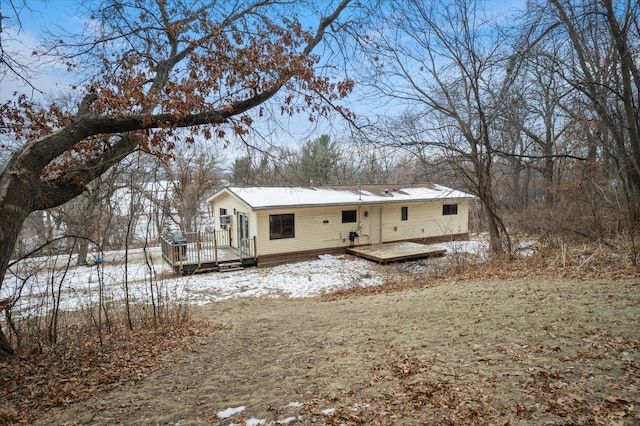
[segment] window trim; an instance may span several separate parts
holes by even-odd
[[[354,210],[342,210],[342,223],[356,223],[357,221],[357,209],[352,209]],[[349,214],[349,217],[345,217],[345,214]],[[350,217],[352,213],[353,217]]]
[[[269,240],[277,240],[284,239],[295,238],[295,214],[291,213],[284,214],[277,214],[269,215]],[[291,221],[291,228],[290,233],[284,233],[284,224],[283,219],[286,217],[290,217]],[[280,230],[279,234],[275,234],[273,228],[273,224],[277,217],[278,223]]]
[[[401,220],[403,221],[407,221],[408,219],[408,206],[402,206],[401,209]]]
[[[458,205],[457,203],[455,204],[443,204],[443,208],[442,213],[444,215],[457,215],[458,213]]]

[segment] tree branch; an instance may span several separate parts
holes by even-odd
[[[76,165],[70,170],[60,179],[49,181],[41,179],[38,188],[33,188],[37,199],[33,208],[40,210],[54,207],[62,204],[76,197],[86,190],[86,185],[107,171],[111,167],[119,162],[137,149],[138,144],[136,139],[122,136],[119,141],[113,144],[99,155],[81,164]]]

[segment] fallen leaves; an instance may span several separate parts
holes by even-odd
[[[28,423],[35,418],[45,415],[50,409],[71,404],[108,391],[118,386],[133,383],[144,378],[152,372],[164,367],[171,354],[181,349],[189,348],[218,328],[213,323],[193,321],[153,328],[142,328],[130,331],[121,328],[103,337],[103,345],[96,339],[81,350],[71,347],[46,350],[42,353],[8,359],[0,364],[0,402],[0,424]],[[81,336],[86,330],[77,327],[74,332]]]
[[[640,345],[637,339],[621,336],[630,327],[620,309],[637,309],[637,284],[618,285],[616,278],[634,276],[635,266],[607,264],[594,255],[589,261],[594,268],[560,268],[551,261],[543,266],[530,260],[516,261],[507,268],[499,265],[480,265],[447,278],[440,278],[427,274],[397,274],[384,284],[375,288],[341,290],[324,296],[322,301],[350,299],[377,294],[412,291],[424,288],[464,283],[470,280],[493,283],[497,280],[522,280],[524,287],[508,296],[518,316],[503,317],[500,323],[506,334],[521,333],[508,345],[499,339],[494,343],[474,340],[474,329],[477,334],[487,321],[494,320],[495,307],[487,310],[482,299],[473,299],[471,294],[451,296],[452,301],[464,297],[469,303],[469,323],[454,334],[468,343],[466,359],[457,362],[441,354],[429,354],[427,345],[413,352],[387,353],[387,363],[372,367],[370,378],[365,382],[379,394],[368,398],[346,396],[332,403],[337,406],[328,424],[394,424],[399,422],[429,424],[516,424],[524,420],[533,424],[640,424],[640,368],[637,362]],[[567,292],[551,287],[542,292],[525,284],[541,277],[568,278],[577,294],[584,290],[581,279],[597,277],[603,284],[589,289],[591,299],[569,301]],[[353,413],[352,406],[367,403],[367,410]],[[518,329],[519,324],[529,324],[523,329]]]
[[[224,389],[230,400],[247,406],[243,419],[267,419],[267,424],[285,419],[302,424],[356,425],[429,424],[459,425],[544,424],[640,424],[640,344],[634,322],[638,317],[638,280],[598,280],[594,282],[556,279],[539,281],[531,278],[510,281],[483,279],[419,291],[357,299],[330,304],[313,299],[292,301],[273,305],[266,300],[230,302],[233,322],[215,335],[226,338],[225,344],[196,346],[201,330],[198,325],[127,337],[118,348],[107,340],[105,354],[96,352],[79,358],[65,357],[66,371],[55,356],[42,363],[21,361],[26,383],[3,377],[14,372],[0,367],[0,423],[14,423],[29,420],[24,414],[30,406],[45,416],[49,407],[60,406],[57,419],[84,407],[82,402],[68,411],[62,407],[120,386],[99,403],[111,410],[104,423],[126,423],[134,410],[161,424],[167,418],[168,406],[162,398],[147,412],[122,383],[135,383],[159,367],[174,377],[185,375],[184,366],[169,363],[172,348],[185,347],[191,371],[207,371],[211,358],[222,353],[231,361],[217,364],[215,377],[208,373],[188,381],[168,381],[172,392],[191,398],[192,409],[182,418],[220,424],[215,414],[224,407],[211,389]],[[130,389],[153,389],[157,374]],[[44,388],[57,392],[59,399],[38,400]],[[255,368],[283,360],[282,369]],[[408,275],[401,275],[398,288],[410,282]],[[261,313],[250,321],[245,318],[248,311]],[[287,406],[292,400],[304,402],[304,406]],[[29,377],[27,366],[40,372]],[[10,393],[11,406],[2,404]]]
[[[409,423],[452,425],[499,425],[516,424],[523,420],[537,424],[636,424],[640,419],[640,415],[635,408],[640,401],[638,387],[633,385],[616,394],[611,392],[611,386],[621,379],[629,383],[638,381],[637,371],[627,370],[629,377],[604,377],[604,382],[588,383],[580,380],[581,372],[572,367],[562,369],[548,365],[530,368],[529,377],[502,373],[491,369],[483,372],[479,371],[472,377],[465,376],[462,372],[448,366],[446,360],[437,355],[395,353],[390,349],[385,364],[372,366],[369,386],[377,388],[375,393],[344,391],[340,393],[319,394],[305,407],[303,419],[308,422],[335,425],[390,425],[404,422]],[[329,412],[322,407],[335,407]],[[636,342],[626,342],[632,346]]]

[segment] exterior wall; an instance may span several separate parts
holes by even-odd
[[[323,254],[333,254],[335,255],[347,253],[347,247],[340,247],[338,248],[301,251],[280,253],[269,255],[261,255],[257,261],[257,266],[261,267],[274,265],[313,258]],[[464,240],[468,238],[468,233],[441,236],[427,237],[408,240],[409,241],[425,244],[434,244],[449,241]]]
[[[293,208],[262,210],[257,211],[257,248],[258,256],[271,254],[331,248],[339,248],[349,246],[349,231],[359,231],[359,223],[362,208],[349,206],[347,207],[327,207]],[[270,240],[269,227],[269,216],[276,214],[294,214],[295,238],[289,238]],[[357,210],[357,218],[355,223],[342,223],[342,210]]]
[[[250,234],[257,236],[257,256],[271,256],[285,253],[302,252],[311,252],[324,249],[331,250],[350,246],[349,232],[357,231],[360,237],[354,241],[356,245],[408,240],[428,239],[450,235],[468,234],[468,200],[438,200],[438,201],[350,206],[273,209],[256,211],[255,224],[251,222]],[[271,240],[269,233],[269,216],[275,214],[295,214],[295,238],[288,238]],[[357,210],[356,223],[342,223],[342,210]],[[458,204],[458,213],[454,215],[442,215],[443,204]],[[408,220],[401,221],[401,209],[404,206],[408,207]]]
[[[390,242],[435,237],[468,233],[468,215],[470,202],[466,200],[460,201],[452,200],[440,201],[435,201],[401,204],[387,204],[382,209],[382,242]],[[458,204],[458,211],[456,215],[443,215],[443,204]],[[408,207],[408,221],[401,220],[401,210],[403,206]]]
[[[248,205],[237,198],[229,194],[221,194],[212,204],[215,217],[215,229],[221,229],[220,222],[220,208],[223,208],[227,210],[227,214],[233,217],[232,222],[229,229],[231,230],[231,247],[238,248],[238,217],[237,213],[245,213],[249,215],[249,236],[252,237],[256,235],[256,229],[255,214]]]

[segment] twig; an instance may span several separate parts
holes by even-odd
[[[590,256],[578,266],[577,270],[579,270],[588,262],[592,259],[595,254],[599,251],[601,246],[599,246],[592,254],[591,256]]]

